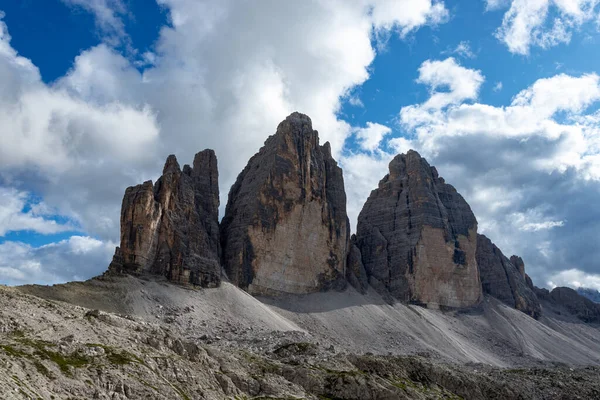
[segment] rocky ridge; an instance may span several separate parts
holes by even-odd
[[[578,294],[576,290],[566,287],[555,287],[552,291],[542,288],[542,289],[535,287],[534,289],[538,298],[546,301],[552,306],[559,306],[565,309],[571,314],[575,316],[584,322],[589,323],[600,323],[600,304],[596,303],[585,297]]]

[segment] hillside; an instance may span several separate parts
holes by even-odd
[[[554,313],[536,320],[487,296],[480,308],[465,312],[430,310],[416,305],[388,304],[373,290],[364,296],[350,288],[343,292],[296,295],[278,299],[257,299],[228,283],[212,289],[188,289],[157,278],[142,279],[122,276],[52,286],[28,286],[0,289],[1,320],[3,324],[0,389],[14,398],[129,398],[215,399],[234,398],[335,398],[352,399],[385,398],[492,398],[544,398],[577,392],[584,398],[593,398],[600,390],[597,378],[600,355],[600,328]]]

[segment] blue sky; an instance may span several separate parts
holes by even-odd
[[[345,174],[352,226],[369,192],[385,174],[388,161],[397,153],[413,148],[423,154],[464,195],[478,217],[480,231],[489,236],[507,255],[520,254],[538,286],[566,285],[600,287],[600,250],[595,250],[600,234],[600,208],[596,200],[600,190],[600,79],[600,2],[596,0],[549,0],[532,3],[520,0],[408,0],[396,3],[382,0],[289,2],[262,0],[258,2],[174,0],[27,0],[0,2],[0,130],[4,138],[0,151],[0,283],[52,283],[92,277],[104,271],[118,242],[120,201],[125,187],[156,177],[167,154],[176,153],[181,163],[191,162],[194,152],[213,147],[219,159],[222,208],[230,185],[245,163],[285,116],[295,109],[310,115],[322,141],[329,140]]]

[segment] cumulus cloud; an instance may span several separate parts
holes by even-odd
[[[569,269],[553,275],[547,283],[550,288],[565,286],[576,288],[582,287],[600,290],[600,274],[591,274],[575,269]]]
[[[36,248],[20,242],[10,242],[0,243],[0,283],[11,285],[36,283],[41,284],[53,284],[73,280],[81,280],[101,274],[105,270],[115,246],[113,242],[104,242],[85,236],[73,236],[65,240]]]
[[[594,74],[575,76],[561,74],[533,82],[531,86],[516,94],[509,105],[500,107],[480,103],[452,102],[442,108],[431,107],[431,99],[437,96],[435,89],[436,82],[426,74],[418,79],[431,87],[431,97],[423,103],[405,107],[400,112],[400,124],[413,136],[411,144],[436,165],[443,176],[457,187],[471,205],[480,223],[480,231],[491,237],[505,253],[522,255],[534,280],[543,286],[558,270],[576,268],[589,274],[597,268],[596,259],[600,256],[593,233],[599,229],[600,206],[592,199],[600,194],[598,112],[591,111],[600,100],[600,78]],[[471,78],[470,91],[444,94],[447,98],[471,99],[476,92],[482,80]],[[438,73],[452,75],[465,68],[454,63],[446,63],[448,72],[440,69]],[[464,76],[478,77],[477,70],[460,73]],[[429,61],[423,65],[430,65],[435,62]]]
[[[600,253],[597,244],[597,233],[600,228],[600,205],[597,201],[600,191],[599,141],[600,111],[593,111],[600,101],[600,79],[595,73],[573,76],[562,74],[532,82],[531,86],[515,94],[510,104],[503,106],[494,106],[476,101],[484,78],[479,71],[462,66],[452,58],[443,61],[427,60],[420,69],[418,81],[430,87],[430,98],[421,103],[403,107],[398,115],[403,136],[383,139],[378,147],[370,153],[350,153],[341,158],[347,184],[349,216],[354,221],[370,192],[387,172],[387,165],[394,155],[412,148],[418,150],[468,201],[479,221],[479,231],[492,239],[506,255],[517,254],[523,256],[527,270],[537,285],[547,286],[549,281],[572,286],[572,281],[555,278],[564,270],[574,269],[581,272],[580,280],[584,286],[592,286]]]
[[[504,43],[512,53],[528,55],[532,46],[539,46],[543,48],[553,47],[561,43],[569,43],[573,32],[578,29],[584,24],[598,17],[597,6],[600,2],[596,0],[512,0],[509,10],[505,13],[501,27],[496,31],[496,37]],[[504,2],[496,0],[487,0],[487,6],[488,10],[501,8]]]
[[[363,150],[372,151],[376,150],[385,136],[390,134],[392,130],[387,126],[376,123],[371,122],[367,122],[366,127],[364,128],[360,128],[356,130],[356,136]]]
[[[105,243],[118,238],[120,201],[125,187],[156,178],[167,154],[175,153],[182,163],[192,162],[194,153],[205,148],[215,148],[219,159],[220,181],[223,207],[230,186],[250,156],[257,150],[285,116],[296,110],[310,115],[322,141],[330,141],[335,156],[340,157],[346,139],[353,133],[352,126],[337,117],[343,99],[369,77],[369,67],[377,53],[371,41],[395,34],[404,37],[425,25],[434,25],[444,22],[448,14],[443,2],[428,0],[389,1],[385,0],[280,2],[276,1],[253,2],[177,0],[157,0],[168,11],[169,25],[163,27],[152,51],[143,55],[143,62],[131,60],[115,49],[127,36],[122,20],[127,14],[126,2],[118,0],[63,0],[69,5],[93,12],[105,40],[103,44],[82,51],[67,74],[51,85],[43,84],[36,66],[12,49],[6,25],[0,22],[0,124],[6,131],[0,151],[0,184],[19,191],[40,193],[44,202],[77,223],[83,232]],[[44,249],[59,253],[67,248],[65,244]]]
[[[29,200],[30,195],[24,192],[20,192],[13,188],[0,187],[0,238],[9,232],[20,231],[31,231],[43,234],[52,234],[76,229],[69,223],[62,224],[58,223],[51,217],[56,213],[42,202],[34,202],[32,205]]]

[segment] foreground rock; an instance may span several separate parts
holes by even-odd
[[[441,362],[430,355],[412,356],[378,355],[341,351],[327,344],[327,337],[294,330],[264,329],[264,324],[242,324],[252,307],[238,302],[259,302],[226,283],[216,290],[190,291],[178,286],[127,277],[119,279],[65,285],[54,289],[79,293],[80,299],[91,300],[88,291],[97,294],[97,300],[111,307],[129,307],[127,302],[113,300],[123,298],[122,290],[147,292],[148,296],[137,296],[145,307],[134,306],[141,314],[120,315],[26,295],[20,291],[34,288],[0,288],[0,391],[2,399],[182,399],[334,399],[545,399],[564,398],[597,399],[600,394],[599,367],[544,363],[510,369],[493,367],[486,364],[466,364]],[[561,346],[548,333],[553,331],[545,327],[541,340],[552,342],[551,346]],[[220,301],[198,302],[224,290]],[[237,318],[227,321],[222,318],[231,310],[238,310]],[[178,293],[193,293],[194,302],[179,297]],[[265,316],[272,315],[272,322],[281,323],[282,317],[266,311]],[[354,319],[345,317],[344,323],[330,333],[344,331],[343,326]],[[529,324],[542,324],[530,318],[516,318]],[[425,311],[422,315],[443,314],[437,311]],[[470,324],[476,330],[487,324]],[[510,319],[501,318],[504,325],[512,323]],[[313,296],[342,295],[338,293],[319,294]],[[176,296],[169,302],[164,294]],[[392,307],[383,304],[381,311]],[[38,287],[47,292],[50,287]],[[354,307],[359,314],[362,307]],[[509,309],[509,314],[520,314]]]
[[[477,263],[479,267],[483,291],[484,292],[521,311],[537,319],[541,314],[541,309],[540,304],[534,292],[527,284],[523,261],[520,257],[512,256],[510,260],[484,235],[478,235],[477,246]]]
[[[456,190],[439,176],[435,168],[431,167],[417,152],[410,151],[405,155],[399,155],[389,163],[389,173],[380,182],[378,188],[371,193],[358,218],[357,235],[357,244],[362,254],[362,259],[371,284],[380,291],[387,291],[396,299],[426,304],[432,307],[468,307],[478,304],[483,296],[476,259],[477,233],[477,221],[468,204]]]
[[[205,150],[195,155],[193,166],[185,165],[182,171],[174,155],[169,156],[164,167],[163,174],[153,186],[151,181],[127,189],[123,200],[121,214],[121,239],[120,244],[108,272],[142,274],[146,273],[165,276],[172,281],[180,283],[190,283],[207,287],[218,286],[221,277],[219,227],[218,219],[219,197],[217,160],[213,150]]]
[[[329,143],[319,146],[318,132],[313,130],[310,117],[294,112],[278,126],[276,134],[268,138],[258,153],[253,156],[232,187],[222,225],[223,260],[229,279],[252,294],[307,293],[344,285],[345,264],[349,241],[349,224],[346,212],[346,200],[342,171],[332,157]]]

